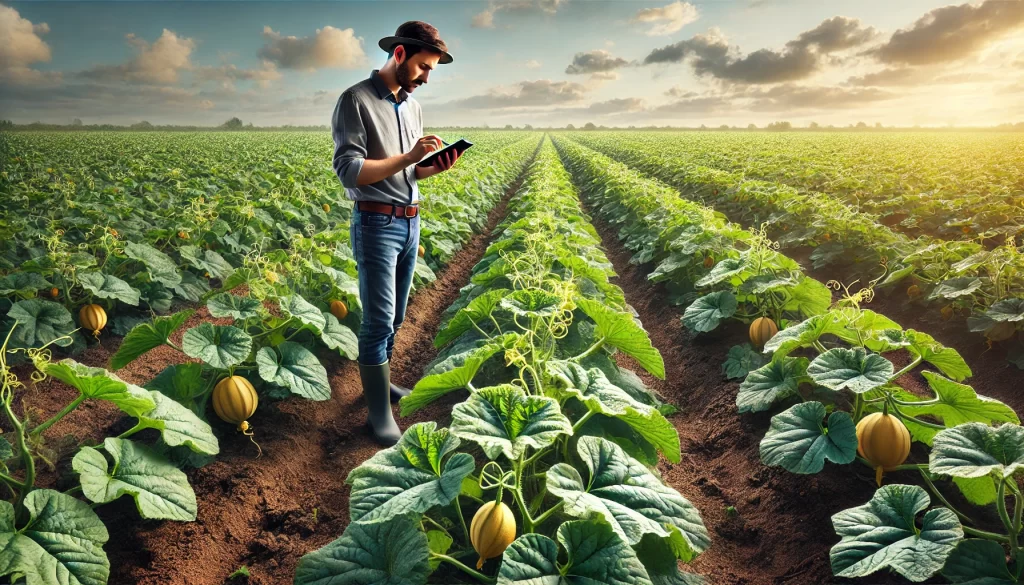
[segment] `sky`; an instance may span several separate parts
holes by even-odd
[[[406,20],[424,20],[438,28],[455,62],[439,66],[412,96],[422,104],[425,126],[512,125],[700,126],[763,124],[783,120],[802,126],[812,122],[842,126],[862,121],[870,125],[975,126],[1024,121],[1024,0],[987,0],[951,4],[926,0],[719,0],[704,2],[628,0],[519,0],[119,2],[31,2],[0,0],[0,118],[22,123],[132,123],[217,125],[234,116],[257,125],[327,125],[340,94],[384,64],[388,56],[376,44]]]

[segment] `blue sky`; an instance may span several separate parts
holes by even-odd
[[[131,122],[217,124],[234,115],[258,124],[326,124],[339,94],[386,60],[375,42],[405,20],[422,19],[438,27],[456,62],[439,68],[413,96],[423,104],[426,124],[557,125],[591,122],[613,126],[640,125],[761,124],[780,119],[842,125],[861,120],[903,125],[990,124],[1024,119],[1024,0],[992,0],[955,4],[922,0],[844,2],[745,0],[705,2],[549,0],[487,0],[391,2],[0,2],[0,117],[22,122]]]

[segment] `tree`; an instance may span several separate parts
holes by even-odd
[[[532,130],[533,128],[531,124],[524,124],[524,129],[527,130]]]
[[[130,126],[130,128],[134,130],[148,130],[153,129],[153,125],[149,122],[144,120]]]
[[[79,118],[74,118],[71,125],[74,126],[82,126],[83,124],[82,120]]]
[[[777,122],[769,123],[767,127],[765,127],[769,130],[778,131],[784,131],[792,129],[792,124],[787,121],[779,121]]]
[[[512,125],[510,124],[506,124],[505,129],[506,130],[510,130],[514,129]]]
[[[867,128],[867,124],[861,121],[856,124],[856,128],[861,129]]]
[[[747,127],[748,130],[756,130],[757,128],[756,124],[750,123]]]
[[[876,122],[875,124],[875,128],[878,129],[884,128],[880,122]]]
[[[729,125],[727,124],[723,124],[718,128],[721,130],[727,130],[729,129]]]
[[[0,129],[7,129],[15,127],[13,121],[4,119],[5,120],[0,120]]]
[[[243,123],[238,117],[233,117],[220,126],[221,128],[229,130],[238,130],[243,128]]]
[[[819,124],[816,122],[811,122],[808,127],[808,128],[813,129],[817,129],[819,128]]]
[[[583,129],[586,130],[595,130],[596,126],[591,122],[589,122],[584,125]]]
[[[566,125],[566,130],[575,130],[575,126],[572,124],[570,123]]]

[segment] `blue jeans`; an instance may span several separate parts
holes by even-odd
[[[375,212],[353,210],[350,231],[351,246],[357,263],[360,298],[363,312],[359,336],[359,363],[366,365],[378,365],[390,360],[394,344],[394,338],[404,319],[418,254],[420,219],[418,215],[408,219]]]

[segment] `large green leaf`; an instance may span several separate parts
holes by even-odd
[[[15,527],[15,507],[9,502],[0,500],[0,576],[22,577],[27,585],[107,585],[110,565],[102,546],[110,539],[106,527],[88,504],[71,496],[49,489],[35,489],[26,496],[24,504],[30,515],[30,523],[20,530]]]
[[[155,390],[185,406],[201,417],[205,415],[208,395],[204,393],[209,389],[217,375],[215,370],[209,368],[200,363],[183,363],[169,366],[144,386],[148,390]]]
[[[807,373],[816,383],[836,391],[846,389],[861,394],[887,383],[894,372],[894,366],[889,360],[877,354],[867,352],[864,348],[833,348],[815,358],[808,366]]]
[[[601,438],[586,436],[579,439],[577,449],[590,475],[585,480],[573,466],[560,462],[547,471],[547,488],[554,495],[563,499],[565,514],[586,519],[594,514],[603,517],[618,535],[632,545],[638,544],[644,534],[653,534],[665,538],[672,538],[676,532],[685,544],[677,551],[682,561],[689,561],[710,546],[710,538],[697,508],[675,490],[667,486],[645,466],[625,453],[620,446]]]
[[[113,460],[112,468],[103,453],[96,448],[84,446],[73,459],[72,467],[79,474],[84,495],[94,502],[102,504],[111,502],[126,494],[134,497],[141,518],[192,521],[196,519],[197,509],[196,497],[186,475],[148,447],[128,440],[109,437],[104,440],[103,447]]]
[[[202,360],[214,368],[225,369],[242,363],[249,355],[252,349],[252,338],[243,330],[233,326],[215,325],[211,323],[203,323],[198,326],[185,331],[182,341],[182,349],[188,356]]]
[[[879,488],[867,504],[840,512],[832,517],[834,528],[842,540],[831,549],[830,555],[833,572],[836,576],[850,578],[863,577],[884,569],[889,569],[914,582],[924,581],[940,570],[957,544],[963,537],[963,530],[955,514],[947,508],[935,508],[925,513],[918,528],[915,517],[929,506],[930,500],[925,490],[917,486],[895,484]]]
[[[434,341],[435,347],[443,347],[467,331],[473,328],[473,324],[487,318],[503,298],[512,292],[507,289],[494,289],[479,295],[469,302],[467,306],[459,310],[438,333]]]
[[[211,455],[219,454],[219,443],[209,424],[200,418],[188,407],[166,396],[157,390],[150,390],[149,394],[155,404],[154,408],[139,415],[139,424],[143,428],[153,428],[159,430],[163,440],[169,447],[184,446],[195,452]]]
[[[521,317],[549,317],[555,314],[562,308],[562,297],[540,289],[522,289],[510,293],[499,301],[499,307]]]
[[[791,296],[783,308],[788,311],[798,312],[807,317],[826,313],[832,301],[832,292],[825,284],[811,277],[804,275],[798,284],[788,291]]]
[[[1008,298],[995,302],[985,313],[987,317],[997,322],[1017,322],[1024,321],[1024,298]]]
[[[322,311],[307,301],[299,293],[280,299],[280,308],[286,314],[298,320],[303,324],[317,331],[321,331],[326,327],[326,322]]]
[[[410,395],[402,398],[400,404],[402,416],[408,416],[430,403],[455,390],[467,388],[483,364],[494,355],[501,351],[516,337],[511,333],[499,338],[493,339],[482,345],[450,357],[416,383]]]
[[[436,430],[433,422],[412,425],[396,445],[378,452],[350,472],[346,480],[352,487],[350,498],[350,516],[354,522],[385,522],[396,516],[412,512],[423,513],[435,506],[450,504],[460,493],[463,479],[474,471],[475,465],[473,457],[465,453],[454,453],[444,462],[443,457],[458,446],[458,439],[449,435],[447,429]]]
[[[211,316],[218,318],[230,317],[235,319],[242,320],[258,316],[258,311],[261,305],[257,299],[245,296],[235,295],[229,292],[222,292],[211,297],[207,302],[207,306]]]
[[[722,320],[733,316],[738,308],[737,300],[732,291],[718,291],[700,297],[687,307],[682,318],[683,324],[692,331],[699,332],[706,332],[711,331],[718,327]]]
[[[50,288],[53,284],[39,274],[34,272],[28,272],[20,271],[8,274],[0,279],[0,295],[4,296],[15,294],[30,296],[34,295],[39,290]]]
[[[996,422],[1007,422],[1019,424],[1020,420],[1012,408],[997,400],[976,394],[973,387],[955,382],[934,372],[924,371],[922,373],[939,402],[918,406],[902,406],[901,411],[912,416],[929,415],[940,417],[946,427],[952,427],[968,422],[980,422],[990,424]]]
[[[963,478],[974,478],[996,473],[1001,477],[1008,478],[1024,466],[1024,427],[1012,424],[1005,424],[995,429],[982,423],[972,422],[941,431],[935,436],[929,460],[929,469],[931,473]]]
[[[157,317],[152,322],[142,323],[134,327],[124,338],[115,355],[111,357],[111,369],[116,370],[121,369],[135,359],[149,351],[166,343],[171,335],[193,314],[193,310],[185,310],[166,317]]]
[[[496,585],[652,585],[650,578],[634,552],[612,529],[608,524],[592,520],[578,520],[564,523],[558,528],[557,538],[566,551],[567,564],[559,564],[558,545],[548,537],[535,533],[524,534],[517,539],[504,551]]]
[[[182,283],[182,275],[178,270],[176,263],[166,254],[147,244],[128,241],[125,246],[124,251],[127,256],[141,262],[147,268],[154,280],[168,287],[175,287]]]
[[[456,405],[452,411],[452,432],[458,437],[477,443],[492,461],[502,454],[510,460],[517,460],[528,448],[541,449],[553,443],[560,434],[572,435],[572,424],[561,412],[557,401],[551,397],[529,396],[520,388],[507,383],[499,386],[483,388],[473,393],[466,401]]]
[[[749,373],[745,380],[741,384],[737,395],[736,402],[740,412],[759,412],[767,410],[777,401],[788,397],[798,395],[798,388],[800,383],[809,380],[806,374],[809,361],[805,358],[784,357],[776,359],[762,367]]]
[[[61,337],[70,335],[76,328],[75,324],[69,311],[62,305],[58,303],[39,299],[29,299],[16,302],[8,312],[7,316],[18,323],[11,337],[11,347],[41,347]],[[68,338],[57,342],[56,345],[66,347],[72,344],[72,339]]]
[[[115,299],[132,306],[138,306],[140,299],[140,291],[131,286],[126,282],[112,275],[96,272],[87,272],[76,275],[79,283],[95,297]]]
[[[75,388],[88,398],[110,401],[126,413],[136,417],[154,408],[156,404],[149,392],[142,388],[125,382],[114,374],[102,368],[89,367],[70,359],[64,359],[59,362],[47,364],[45,371],[46,374]]]
[[[858,443],[855,426],[849,414],[838,410],[829,415],[826,427],[822,423],[826,416],[825,406],[821,402],[812,401],[796,404],[787,410],[772,417],[770,428],[760,443],[760,455],[763,463],[770,466],[780,466],[791,472],[801,474],[814,474],[822,470],[826,459],[839,464],[851,463],[856,457]]]
[[[421,585],[426,582],[431,569],[428,559],[430,551],[426,535],[419,528],[419,521],[409,516],[404,515],[395,517],[388,522],[368,523],[353,522],[349,524],[342,536],[320,549],[306,554],[299,561],[294,578],[293,585]]]
[[[653,406],[639,402],[623,389],[609,381],[606,375],[598,368],[585,369],[576,363],[561,361],[548,362],[548,370],[559,383],[559,397],[572,396],[584,403],[590,411],[618,418],[625,422],[663,454],[670,462],[677,463],[681,460],[679,436],[674,426]]]
[[[344,325],[332,314],[328,312],[322,312],[326,325],[320,333],[321,339],[328,348],[337,350],[340,354],[352,360],[356,360],[359,356],[358,343],[358,337],[350,328]]]
[[[764,366],[768,359],[754,350],[749,343],[744,343],[731,347],[723,364],[722,369],[728,379],[741,378],[745,378],[750,372]]]
[[[326,370],[313,353],[296,342],[286,341],[275,347],[263,347],[257,354],[256,359],[260,376],[267,381],[289,389],[293,393],[312,400],[328,400],[331,396],[331,389]]]
[[[177,249],[179,253],[184,260],[192,266],[199,270],[208,272],[210,277],[215,278],[224,279],[231,275],[234,269],[220,254],[212,250],[203,250],[196,246],[183,246]]]
[[[944,577],[955,583],[964,583],[972,585],[1012,585],[1020,582],[1006,565],[1006,554],[1001,544],[992,541],[974,538],[962,540],[948,558],[941,572]],[[1024,555],[1018,552],[1017,571],[1021,571]]]
[[[642,538],[640,544],[634,546],[637,557],[644,566],[651,580],[654,585],[712,585],[698,574],[681,571],[675,554],[670,541],[648,533]]]
[[[785,356],[800,347],[809,346],[825,334],[834,334],[844,328],[838,314],[832,313],[827,313],[809,318],[802,322],[783,329],[766,342],[764,349],[764,353],[772,353],[776,358]]]
[[[584,298],[578,300],[578,306],[596,323],[595,336],[604,339],[606,344],[613,346],[636,359],[639,365],[659,379],[665,379],[664,363],[660,353],[652,344],[646,332],[630,313],[617,310],[597,301]]]
[[[935,366],[944,374],[956,381],[961,382],[972,375],[972,371],[962,357],[955,349],[944,346],[928,334],[911,329],[905,331],[908,343],[907,349],[912,355],[919,356],[922,360]]]

